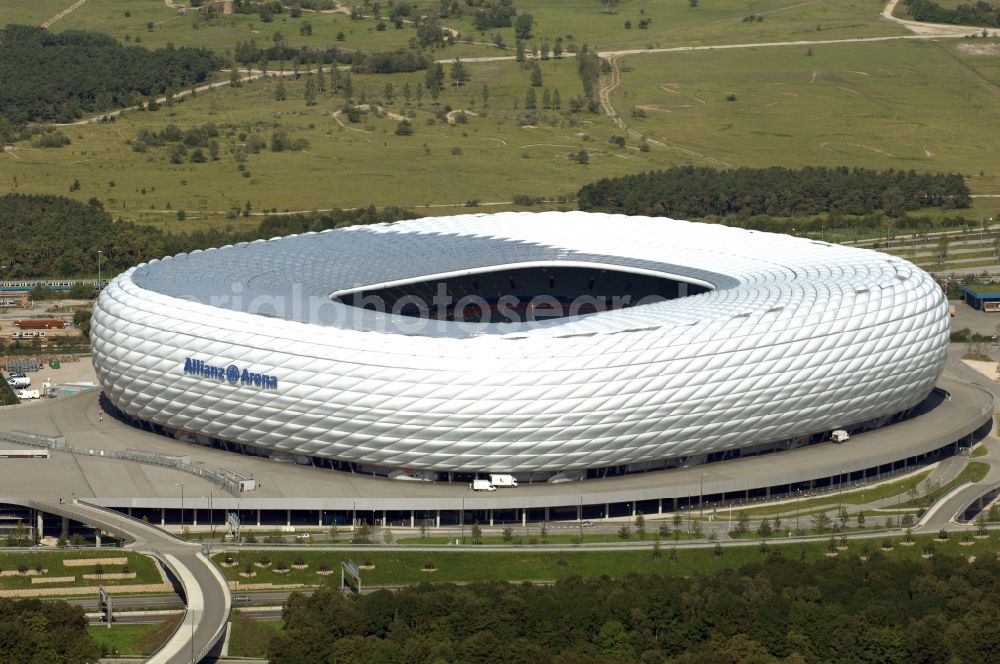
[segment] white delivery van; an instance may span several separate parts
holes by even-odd
[[[477,491],[496,491],[496,487],[492,485],[490,481],[485,479],[474,479],[471,485],[472,490]]]
[[[518,483],[514,476],[509,474],[490,474],[490,481],[494,486],[499,488],[506,487],[517,487]]]

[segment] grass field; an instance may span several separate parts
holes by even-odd
[[[958,171],[970,177],[970,185],[976,192],[1000,192],[1000,173],[990,155],[998,139],[989,127],[1000,118],[1000,87],[977,69],[986,58],[970,55],[954,45],[916,42],[816,46],[809,52],[804,46],[642,56],[628,59],[622,85],[614,91],[614,105],[634,129],[664,142],[733,165],[777,164],[796,167],[811,164],[845,164],[880,168],[910,168],[929,171]],[[628,118],[630,108],[643,107],[646,118]]]
[[[435,117],[430,100],[404,102],[401,90],[422,81],[424,73],[354,77],[355,98],[385,99],[385,84],[391,84],[396,96],[388,111],[413,115],[414,136],[395,136],[396,119],[369,117],[343,128],[331,115],[343,102],[343,97],[321,97],[316,107],[304,105],[304,80],[286,81],[287,102],[274,102],[275,80],[210,92],[153,113],[134,112],[114,123],[66,128],[73,144],[57,150],[34,149],[21,143],[14,154],[0,155],[0,184],[8,191],[17,176],[17,191],[67,193],[75,178],[82,183],[77,198],[98,197],[113,213],[174,228],[250,221],[225,220],[226,211],[250,203],[254,212],[396,204],[430,214],[463,211],[466,201],[503,202],[518,194],[546,197],[571,196],[581,184],[598,178],[685,163],[772,165],[840,164],[964,172],[977,192],[1000,190],[1000,174],[987,155],[997,140],[989,126],[1000,118],[1000,89],[973,69],[983,59],[943,45],[909,42],[827,46],[808,57],[799,47],[634,56],[622,60],[624,83],[613,93],[615,107],[633,128],[667,145],[640,153],[633,138],[626,149],[615,149],[607,140],[620,131],[603,116],[545,111],[528,121],[523,108],[529,73],[507,62],[473,64],[470,85],[445,89],[440,105],[483,111],[482,85],[490,88],[487,117],[470,116],[467,125],[449,125]],[[172,122],[184,128],[211,121],[224,130],[219,162],[170,164],[165,148],[137,154],[127,144],[141,127],[157,130]],[[248,177],[242,177],[229,153],[244,131],[268,139],[275,123],[311,143],[304,152],[261,153],[247,157]],[[580,88],[573,60],[543,62],[543,87],[560,90],[564,108]],[[567,158],[585,148],[591,163],[584,167]],[[970,214],[982,214],[996,199],[979,199]],[[646,117],[629,117],[632,107],[643,107]],[[176,223],[176,212],[184,209],[189,221]]]
[[[79,559],[128,557],[129,572],[135,573],[136,577],[132,579],[112,579],[104,578],[100,581],[105,585],[160,583],[161,579],[158,571],[150,558],[133,552],[107,549],[98,551],[38,551],[0,552],[0,570],[16,571],[23,567],[32,573],[38,565],[47,570],[41,577],[76,577],[74,582],[43,584],[32,584],[31,580],[34,576],[20,574],[0,576],[0,589],[49,588],[92,586],[99,584],[96,579],[84,579],[83,574],[95,574],[94,566],[65,566],[61,561],[69,559],[75,560]],[[121,566],[104,564],[103,572],[107,574],[122,572]]]
[[[882,0],[831,0],[821,3],[806,3],[789,0],[720,0],[691,7],[685,2],[665,3],[652,0],[637,0],[622,5],[614,15],[605,13],[600,3],[592,0],[526,0],[516,3],[519,11],[535,17],[535,26],[528,47],[562,37],[565,44],[588,44],[603,51],[693,45],[811,39],[847,38],[903,34],[904,29],[880,19]],[[90,0],[55,24],[52,29],[99,29],[123,41],[141,39],[142,44],[155,48],[171,43],[178,45],[204,45],[223,53],[232,49],[235,42],[253,40],[265,47],[279,31],[288,45],[317,47],[331,45],[368,51],[406,47],[416,32],[410,23],[397,30],[390,23],[385,31],[377,31],[375,18],[353,21],[344,13],[304,11],[298,19],[286,13],[276,14],[272,22],[264,23],[254,14],[236,14],[208,20],[203,13],[191,10],[182,14],[158,0]],[[492,29],[480,32],[475,29],[471,10],[442,20],[442,24],[459,32],[467,41],[437,52],[437,58],[510,54],[516,41],[513,28]],[[46,0],[40,3],[1,0],[0,9],[6,21],[37,24],[72,4],[72,0]],[[423,0],[413,3],[417,14],[436,15],[440,4]],[[501,50],[492,45],[492,35],[499,32],[509,49]],[[302,23],[311,23],[312,35],[299,34]],[[638,28],[640,20],[650,21],[645,29]],[[342,42],[335,39],[340,31],[346,36]],[[373,8],[369,4],[363,11],[369,16]],[[388,7],[382,6],[382,16],[388,15]],[[763,20],[744,21],[750,15]],[[627,20],[633,25],[631,29],[624,28]]]
[[[29,1],[17,0],[1,0],[0,5],[0,25],[11,23],[34,25],[39,25],[73,4],[73,0],[33,0]]]
[[[339,561],[349,559],[359,563],[367,559],[376,566],[371,570],[362,570],[363,583],[374,585],[403,585],[426,581],[441,582],[465,582],[483,580],[552,580],[574,576],[606,576],[619,578],[631,572],[651,572],[686,575],[722,568],[733,568],[761,559],[762,554],[758,546],[722,547],[722,556],[716,556],[714,548],[676,549],[676,561],[670,561],[672,544],[664,541],[660,559],[655,560],[650,550],[548,552],[536,549],[507,552],[422,552],[405,550],[386,552],[298,552],[310,566],[307,570],[292,570],[286,574],[275,573],[273,568],[254,568],[257,574],[252,580],[236,575],[259,557],[259,552],[240,552],[234,556],[243,564],[222,570],[228,579],[245,583],[303,583],[309,585],[340,584]],[[932,541],[930,536],[916,537],[917,543],[914,547],[899,546],[902,536],[849,542],[847,551],[839,555],[857,555],[866,550],[876,551],[884,539],[897,543],[889,557],[912,560],[919,559],[924,546]],[[977,540],[969,546],[960,545],[960,535],[952,534],[948,542],[932,543],[937,553],[945,555],[997,555],[996,539]],[[768,543],[769,551],[779,551],[783,556],[818,560],[826,555],[828,542],[780,544]],[[335,573],[325,577],[315,574],[318,564],[324,560]],[[421,571],[428,562],[433,563],[437,571]],[[268,552],[275,564],[279,559],[274,552]],[[225,557],[218,553],[216,561]]]
[[[415,89],[425,73],[354,77],[355,101],[379,101],[391,112],[412,116],[414,136],[395,136],[397,119],[367,115],[360,123],[341,126],[332,115],[345,99],[321,95],[317,106],[305,106],[304,79],[286,81],[287,102],[274,101],[275,80],[208,92],[153,113],[133,112],[113,123],[63,128],[73,144],[59,149],[37,149],[23,141],[0,156],[0,192],[53,193],[101,200],[115,215],[175,230],[212,226],[251,227],[263,212],[398,204],[425,215],[515,209],[509,203],[518,193],[547,199],[546,207],[576,207],[570,200],[580,186],[595,179],[688,163],[718,166],[839,165],[963,172],[975,193],[1000,193],[1000,173],[991,157],[999,143],[992,128],[1000,118],[1000,43],[982,39],[932,42],[901,41],[698,51],[620,57],[622,82],[610,95],[615,109],[629,127],[650,138],[651,152],[640,152],[638,139],[630,135],[626,149],[613,148],[607,140],[623,132],[604,114],[569,114],[569,99],[582,91],[573,58],[542,62],[543,88],[536,89],[540,106],[544,89],[560,91],[563,109],[525,112],[529,73],[512,61],[471,64],[472,80],[466,87],[446,87],[437,109],[426,94],[421,102],[403,100],[403,86]],[[878,18],[882,0],[830,0],[821,4],[775,0],[721,0],[699,6],[636,0],[608,16],[596,0],[523,0],[518,7],[536,18],[534,44],[562,36],[565,44],[586,42],[602,50],[898,34],[902,29]],[[375,30],[375,20],[351,21],[346,14],[305,12],[298,20],[281,13],[269,24],[252,15],[231,15],[209,21],[195,10],[182,15],[157,0],[89,0],[54,27],[100,29],[147,46],[198,44],[227,52],[235,42],[253,39],[265,47],[279,31],[288,43],[381,50],[407,45],[414,28]],[[170,163],[166,147],[133,153],[130,143],[140,128],[159,130],[172,122],[184,129],[210,121],[222,129],[219,161]],[[249,134],[267,140],[276,124],[310,143],[305,151],[249,154],[242,174],[231,154]],[[0,0],[0,13],[13,17],[54,14],[60,8]],[[491,45],[463,44],[436,52],[436,57],[502,54]],[[961,215],[1000,218],[1000,199],[979,199]],[[474,40],[491,41],[491,35],[474,33],[469,12],[443,21]],[[449,125],[436,111],[449,107],[481,113],[466,124]],[[985,246],[970,269],[993,262]],[[582,149],[589,153],[589,166],[569,160]],[[313,26],[312,37],[298,34],[307,19]],[[828,241],[848,239],[853,233],[829,233]],[[249,202],[252,216],[231,218]],[[417,11],[428,12],[437,4],[420,0]],[[647,30],[637,29],[638,18],[653,19]],[[954,211],[930,210],[935,219]],[[513,30],[499,30],[512,45]],[[394,99],[388,103],[386,85],[393,87]],[[765,20],[742,21],[752,14]]]
[[[472,82],[464,88],[448,87],[440,104],[482,112],[482,86],[488,84],[490,93],[487,117],[469,116],[468,124],[449,125],[436,117],[428,95],[417,109],[415,97],[407,108],[401,92],[408,83],[413,90],[425,75],[354,76],[355,98],[385,99],[385,84],[392,84],[396,97],[388,111],[413,113],[414,136],[395,136],[397,119],[366,117],[362,123],[341,125],[330,115],[345,102],[342,96],[321,98],[317,106],[307,107],[303,98],[304,80],[286,81],[287,102],[274,102],[275,80],[221,89],[155,112],[133,112],[116,122],[64,128],[74,143],[59,150],[33,149],[25,144],[13,155],[0,155],[3,190],[11,190],[14,176],[20,192],[54,192],[83,198],[98,197],[114,214],[155,221],[176,219],[176,210],[186,209],[189,228],[199,216],[222,219],[229,208],[241,208],[250,200],[253,211],[388,205],[411,207],[449,204],[460,210],[466,201],[509,201],[517,193],[548,197],[574,194],[579,185],[597,178],[668,165],[663,152],[640,153],[637,149],[616,149],[607,142],[615,129],[598,115],[567,118],[554,111],[542,112],[531,126],[518,126],[529,81],[529,73],[501,62],[474,66]],[[156,131],[173,122],[184,128],[213,121],[223,131],[221,157],[217,162],[171,164],[165,148],[135,153],[128,143],[141,127]],[[309,139],[310,147],[302,151],[249,155],[245,164],[252,177],[242,177],[228,151],[236,146],[241,132],[255,133],[267,141],[278,123],[293,136]],[[579,88],[574,62],[565,60],[543,63],[543,82],[551,89],[560,89],[564,105]],[[567,159],[582,148],[590,153],[590,165],[581,165]],[[80,179],[80,191],[70,194],[73,179]]]
[[[110,629],[106,626],[92,625],[88,627],[89,634],[99,643],[107,647],[109,653],[125,656],[140,656],[149,655],[157,649],[166,641],[176,628],[177,624],[183,619],[183,615],[176,615],[156,624],[121,624],[113,625]]]

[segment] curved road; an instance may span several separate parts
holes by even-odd
[[[153,555],[169,568],[182,585],[187,607],[184,621],[163,647],[148,660],[152,664],[189,664],[200,661],[219,641],[224,634],[231,610],[231,597],[226,580],[215,564],[202,554],[200,545],[184,542],[149,524],[79,502],[64,504],[11,499],[3,501],[23,505],[52,514],[67,517],[134,540],[127,548]]]

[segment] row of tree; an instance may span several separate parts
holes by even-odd
[[[924,208],[962,208],[971,206],[971,194],[961,174],[937,174],[898,170],[875,171],[870,169],[841,167],[769,168],[741,168],[722,171],[706,167],[685,166],[602,180],[583,186],[578,193],[579,209],[637,215],[647,214],[686,217],[721,216],[731,214],[788,216],[838,211],[845,214],[860,215],[883,211],[891,215]]]
[[[145,97],[201,83],[224,63],[208,49],[186,47],[149,50],[139,46],[125,47],[108,35],[84,31],[53,33],[38,27],[9,24],[0,33],[0,116],[6,122],[0,133],[9,133],[29,122],[72,122],[87,113],[99,113],[140,103]]]
[[[878,662],[889,664],[924,662],[994,662],[1000,645],[1000,564],[992,556],[970,565],[964,558],[935,556],[931,561],[900,561],[873,552],[867,561],[840,557],[812,563],[785,559],[775,552],[762,554],[762,562],[691,577],[660,575],[630,575],[621,580],[572,578],[547,586],[482,582],[465,586],[423,584],[393,592],[384,590],[364,596],[347,597],[335,590],[319,590],[309,597],[294,593],[284,607],[284,629],[269,644],[271,663],[350,661],[361,664],[405,664],[411,662],[503,662],[531,664],[619,664],[637,662],[728,664],[787,662]]]
[[[1000,26],[1000,5],[995,6],[983,0],[978,0],[973,3],[964,3],[954,7],[943,7],[933,0],[904,0],[903,4],[913,19],[919,21],[950,24],[987,26],[996,27]]]
[[[359,224],[378,223],[413,217],[412,213],[393,207],[378,210],[371,206],[363,209],[265,217],[258,228],[248,231],[215,229],[176,233],[165,233],[155,228],[113,218],[95,198],[85,203],[59,196],[9,194],[0,197],[0,237],[5,238],[0,248],[0,265],[8,266],[2,272],[4,279],[89,276],[97,274],[100,251],[104,276],[113,275],[139,263],[173,254],[257,239]]]

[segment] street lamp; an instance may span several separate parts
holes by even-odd
[[[704,493],[703,489],[704,473],[700,473],[700,481],[699,504],[699,520],[703,520],[703,499]]]
[[[183,531],[184,523],[184,482],[175,483],[175,486],[179,486],[181,490],[181,507],[180,518],[182,529]]]
[[[103,251],[98,249],[98,268],[99,272],[98,285],[98,291],[102,290],[102,257]]]

